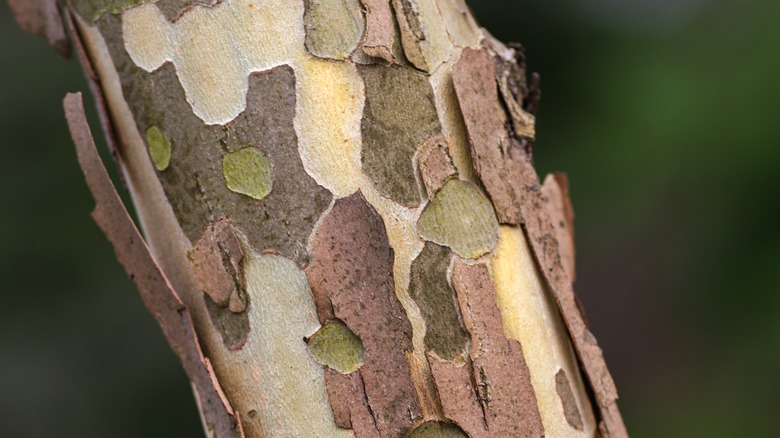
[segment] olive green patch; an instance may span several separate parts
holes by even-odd
[[[419,307],[427,328],[424,340],[428,350],[432,350],[443,359],[453,359],[466,352],[469,336],[463,324],[456,298],[455,293],[448,280],[448,273],[452,257],[452,251],[448,248],[433,243],[427,242],[419,256],[413,262],[411,268],[411,276],[409,293]]]
[[[316,333],[306,340],[309,352],[317,362],[342,374],[350,374],[356,371],[363,365],[365,352],[362,342],[356,334],[340,321],[332,320],[327,322]]]
[[[296,82],[294,70],[286,65],[250,74],[246,102],[246,109],[232,121],[224,125],[206,125],[191,109],[173,63],[168,63],[151,73],[139,68],[128,55],[122,37],[122,23],[120,15],[104,14],[97,22],[97,27],[104,36],[122,83],[122,90],[142,136],[151,126],[159,126],[173,145],[169,168],[158,176],[176,217],[189,240],[196,243],[211,224],[228,217],[232,225],[246,237],[249,245],[258,252],[271,252],[291,259],[302,269],[309,263],[307,244],[314,225],[331,203],[332,195],[307,173],[298,152],[298,141],[294,125],[296,105]],[[263,153],[270,163],[273,188],[262,200],[233,191],[227,186],[222,164],[226,154],[252,146]]]
[[[455,252],[462,257],[472,259],[477,258],[491,251],[497,243],[498,237],[498,224],[492,203],[485,197],[475,184],[457,179],[450,179],[425,208],[418,221],[418,233],[426,240],[450,247]]]
[[[345,59],[356,49],[362,38],[365,26],[365,21],[358,0],[305,0],[304,20],[306,33],[306,46],[310,53],[318,57],[336,59]]]
[[[406,206],[415,207],[420,204],[421,198],[413,163],[415,153],[422,144],[442,131],[436,108],[432,88],[426,75],[409,68],[397,66],[389,67],[373,65],[357,67],[364,81],[366,99],[361,128],[363,141],[361,161],[365,172],[372,180],[377,189],[384,195]]]
[[[159,171],[163,171],[169,167],[171,156],[171,143],[168,137],[156,126],[152,126],[146,130],[146,138],[150,156],[155,167]]]
[[[468,436],[461,428],[454,424],[446,423],[441,423],[433,421],[428,421],[415,428],[408,436],[408,438],[468,438]]]
[[[223,163],[222,167],[227,187],[234,192],[243,194],[259,200],[262,199],[269,194],[272,188],[271,168],[269,158],[261,151],[253,147],[248,147],[235,152],[226,154],[223,158]]]

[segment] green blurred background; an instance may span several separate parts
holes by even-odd
[[[480,22],[502,40],[523,42],[527,49],[530,69],[541,72],[543,93],[535,152],[540,172],[568,171],[577,215],[578,272],[577,289],[619,387],[622,410],[632,437],[780,437],[776,410],[780,405],[780,231],[778,222],[780,155],[780,3],[776,0],[470,0]],[[86,90],[78,64],[59,59],[43,40],[22,34],[0,1],[0,275],[0,435],[7,437],[142,437],[203,436],[187,380],[89,214],[93,205],[81,176],[62,114],[61,99],[66,91]]]

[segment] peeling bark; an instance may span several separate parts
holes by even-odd
[[[101,122],[147,235],[142,238],[119,200],[94,150],[79,98],[66,98],[66,111],[85,176],[98,204],[94,215],[191,378],[208,436],[459,437],[628,436],[616,405],[617,394],[598,345],[586,326],[573,294],[574,262],[573,215],[566,177],[556,174],[540,184],[531,162],[539,77],[526,78],[523,52],[505,46],[479,28],[463,0],[72,0],[64,10],[64,21],[97,103]],[[43,34],[63,52],[65,31],[54,1],[9,2],[26,30]]]

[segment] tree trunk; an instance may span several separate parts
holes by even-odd
[[[474,437],[627,437],[616,403],[616,389],[573,294],[573,218],[565,176],[549,176],[541,186],[531,163],[538,78],[527,81],[521,49],[508,48],[478,27],[463,0],[72,0],[63,10],[75,48],[85,67],[106,133],[146,238],[141,238],[118,198],[94,150],[78,96],[66,98],[66,110],[84,171],[98,204],[95,214],[191,378],[208,436],[387,437],[463,436]],[[59,33],[30,21],[58,18],[55,1],[9,2],[27,29],[44,33],[63,51]],[[39,8],[36,16],[24,11],[32,2]]]

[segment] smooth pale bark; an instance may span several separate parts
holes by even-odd
[[[530,163],[536,91],[529,86],[516,54],[477,25],[463,0],[112,0],[73,0],[66,9],[74,42],[91,83],[104,124],[156,266],[191,319],[203,356],[178,353],[193,383],[209,436],[385,437],[422,436],[627,437],[615,400],[617,396],[599,350],[574,301],[572,216],[565,179],[551,178],[542,188]],[[219,394],[223,409],[214,411],[214,400],[202,394]],[[129,266],[120,243],[120,261]],[[49,12],[53,2],[38,2]]]

